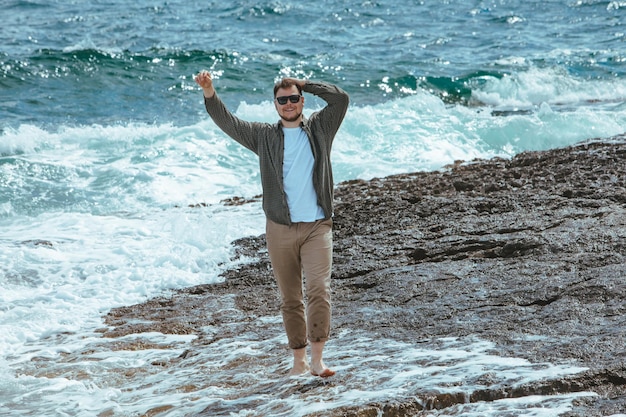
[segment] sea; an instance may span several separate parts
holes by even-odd
[[[592,0],[280,0],[1,0],[0,53],[0,416],[197,416],[304,416],[336,408],[417,399],[423,391],[471,390],[485,374],[508,386],[583,372],[577,363],[531,363],[523,359],[500,356],[487,340],[441,339],[429,344],[377,339],[357,332],[336,334],[327,345],[326,361],[344,375],[340,383],[322,384],[300,379],[277,379],[277,367],[287,367],[289,352],[275,348],[285,344],[278,315],[262,318],[278,330],[268,341],[246,334],[206,346],[193,367],[154,367],[154,358],[179,358],[196,336],[144,333],[145,349],[91,349],[102,344],[103,316],[113,308],[136,304],[180,288],[221,282],[220,273],[235,266],[233,240],[264,233],[264,217],[258,201],[234,207],[223,202],[231,197],[253,198],[261,193],[257,156],[226,137],[207,116],[194,75],[205,69],[212,72],[218,94],[235,114],[247,120],[274,122],[278,119],[271,100],[273,83],[285,76],[337,83],[351,96],[350,108],[335,141],[332,157],[336,182],[410,172],[439,170],[456,161],[512,157],[520,152],[553,149],[626,132],[626,1]],[[426,416],[555,416],[572,410],[578,400],[596,395],[585,392],[467,404],[420,414]],[[321,99],[306,95],[305,115],[324,107]]]

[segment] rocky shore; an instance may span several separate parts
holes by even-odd
[[[367,181],[357,180],[339,184],[336,190],[333,292],[334,332],[362,330],[380,337],[401,341],[434,341],[442,337],[477,338],[494,342],[499,355],[525,359],[535,363],[572,364],[589,369],[573,376],[506,387],[483,381],[484,389],[456,394],[427,393],[421,398],[334,409],[318,416],[414,416],[427,409],[444,409],[462,403],[528,396],[590,391],[599,395],[578,400],[566,416],[594,417],[624,413],[626,404],[626,135],[604,140],[594,140],[567,148],[520,154],[509,160],[500,159],[460,162],[439,171],[398,175]],[[111,338],[148,331],[198,335],[188,354],[243,332],[259,332],[259,340],[269,337],[254,322],[254,318],[277,314],[279,301],[262,235],[235,241],[237,257],[254,260],[224,274],[224,283],[184,289],[170,295],[138,305],[113,310],[104,318],[109,326],[102,335]],[[234,299],[234,303],[220,309],[219,303]],[[247,204],[238,198],[229,204]]]

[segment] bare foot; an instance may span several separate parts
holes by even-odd
[[[288,375],[291,376],[300,376],[300,375],[308,373],[310,370],[308,363],[303,363],[305,364],[294,365],[294,366],[290,371]]]
[[[320,372],[312,371],[311,372],[312,375],[314,376],[318,376],[324,378],[326,378],[334,376],[336,373],[335,371],[328,368],[326,368]]]
[[[322,362],[318,364],[314,364],[311,368],[311,374],[314,376],[318,376],[324,378],[330,377],[335,375],[337,373],[333,370],[332,370],[325,366],[323,362]]]
[[[306,353],[306,349],[301,349],[293,350],[293,368],[289,371],[289,376],[296,376],[301,375],[310,371],[310,367],[307,358]]]
[[[325,342],[311,342],[311,374],[315,376],[319,376],[325,378],[333,376],[336,372],[330,369],[324,364],[323,357],[323,351]]]

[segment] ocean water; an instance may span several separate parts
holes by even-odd
[[[103,327],[102,316],[112,308],[137,303],[176,288],[218,282],[220,271],[231,266],[232,240],[264,232],[264,219],[259,203],[227,208],[220,201],[233,196],[253,197],[261,192],[256,157],[223,135],[208,118],[192,76],[204,68],[214,72],[218,93],[235,113],[248,120],[273,121],[277,118],[271,102],[273,82],[285,75],[335,82],[351,95],[351,105],[332,152],[336,180],[366,179],[404,172],[436,170],[456,160],[511,156],[523,151],[561,147],[594,138],[604,138],[626,132],[626,2],[593,0],[389,1],[146,1],[81,1],[5,0],[2,4],[3,25],[0,29],[0,416],[190,416],[210,408],[218,415],[298,416],[340,406],[411,398],[426,389],[475,389],[482,375],[498,375],[503,386],[582,371],[576,364],[532,364],[520,359],[497,357],[486,341],[444,339],[429,345],[370,339],[358,333],[337,334],[329,344],[328,361],[344,375],[339,383],[315,385],[311,381],[267,376],[285,371],[288,358],[278,316],[258,319],[276,331],[274,340],[256,340],[252,334],[212,345],[193,359],[193,365],[158,369],[148,366],[155,358],[177,358],[194,337],[153,334],[139,335],[156,348],[137,351],[102,349],[71,365],[60,360],[65,356],[102,342],[96,330]],[[474,404],[428,414],[432,416],[553,416],[571,409],[574,400],[592,392]],[[307,95],[307,113],[323,105]]]

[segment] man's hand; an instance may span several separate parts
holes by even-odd
[[[306,82],[306,80],[304,80],[293,78],[287,77],[283,79],[286,80],[288,80],[297,85],[301,88],[303,88]]]
[[[215,94],[215,90],[213,85],[213,81],[211,75],[208,71],[204,70],[199,73],[195,78],[195,82],[203,89],[204,95],[207,98],[211,98]]]

